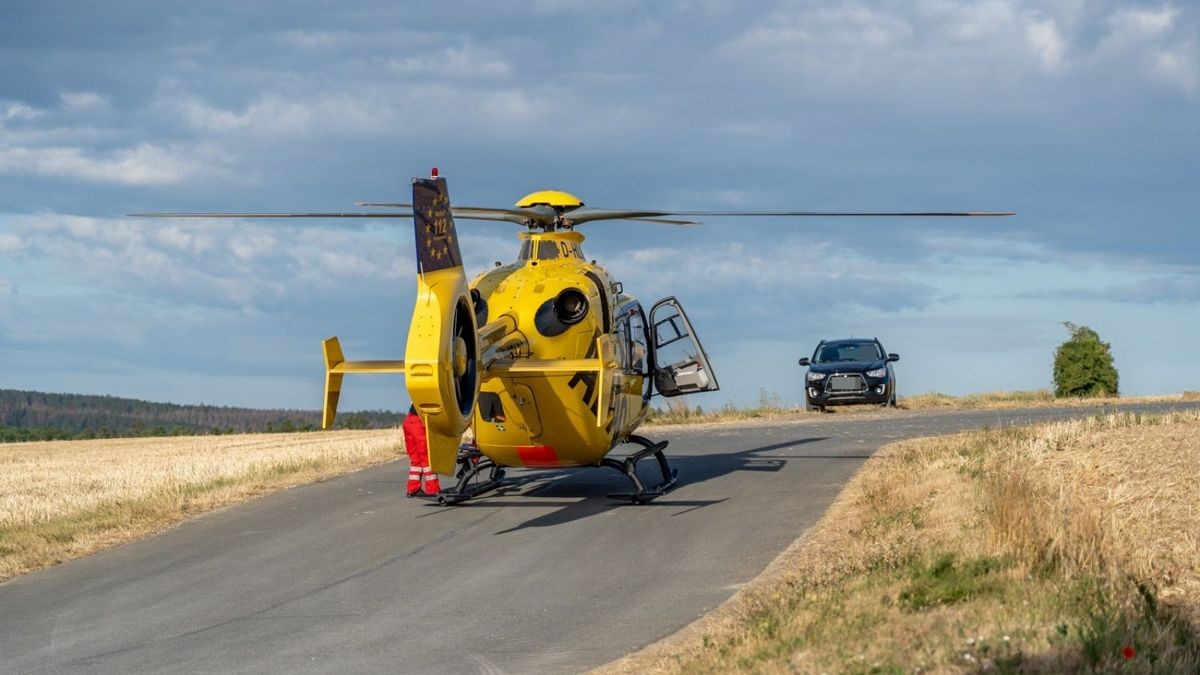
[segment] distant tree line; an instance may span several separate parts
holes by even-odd
[[[0,389],[0,442],[12,442],[154,436],[220,435],[240,433],[281,433],[317,430],[320,425],[320,411],[239,408],[220,406],[159,403],[108,396],[47,393]],[[336,427],[356,429],[387,428],[401,425],[405,416],[401,413],[379,410],[354,412],[340,415]]]

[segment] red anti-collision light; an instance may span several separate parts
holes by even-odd
[[[437,167],[433,167],[431,171],[431,177],[436,178],[439,176],[439,172]]]

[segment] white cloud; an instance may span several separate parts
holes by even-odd
[[[250,261],[267,257],[279,244],[278,239],[272,233],[260,231],[244,231],[236,234],[227,240],[227,245],[230,251],[239,261]]]
[[[1169,6],[1164,6],[1156,10],[1151,10],[1139,8],[1126,8],[1117,10],[1110,15],[1108,22],[1110,29],[1109,38],[1120,41],[1137,41],[1154,38],[1162,35],[1172,27],[1179,14],[1178,10]]]
[[[865,54],[895,47],[910,40],[914,34],[913,26],[902,16],[872,9],[856,4],[841,5],[794,11],[780,10],[769,16],[762,22],[731,42],[728,46],[736,51],[748,51],[765,55],[771,53],[801,65],[805,60],[826,56],[835,61],[856,60]],[[840,51],[824,51],[826,47],[842,47]]]
[[[0,233],[0,254],[9,253],[15,253],[21,251],[23,247],[23,242],[20,236],[14,233]]]
[[[921,307],[929,303],[936,293],[930,286],[907,278],[913,267],[866,259],[830,244],[798,238],[780,240],[743,242],[637,249],[611,260],[609,266],[630,291],[654,297],[675,293],[691,297],[744,297],[750,292],[758,299],[752,304],[728,309],[733,313],[768,314],[775,312],[781,298],[785,298],[790,311],[853,305],[891,311],[904,307]]]
[[[104,153],[90,153],[79,147],[0,147],[0,174],[21,175],[34,175],[127,185],[168,185],[181,183],[189,179],[213,173],[221,159],[210,149],[183,146],[168,148],[145,142],[130,148],[124,148]]]
[[[94,92],[62,92],[60,96],[63,108],[71,110],[90,110],[109,107],[110,103],[107,97]]]
[[[342,46],[362,36],[345,30],[336,31],[322,30],[293,30],[284,32],[279,36],[282,42],[308,49],[321,49]]]
[[[55,267],[55,278],[88,286],[94,290],[107,289],[165,304],[231,304],[250,311],[304,294],[336,288],[347,281],[390,282],[412,278],[416,268],[410,248],[392,241],[393,231],[289,223],[233,220],[171,221],[144,219],[107,219],[49,213],[8,217],[9,226],[20,236],[29,259]]]
[[[1085,3],[1078,0],[1051,4],[1020,0],[986,0],[968,3],[949,0],[923,0],[915,4],[846,2],[814,3],[789,0],[719,48],[724,59],[740,64],[754,76],[797,83],[812,91],[844,96],[862,93],[876,100],[882,95],[910,96],[914,89],[937,94],[952,89],[973,89],[984,86],[994,94],[1001,87],[1025,89],[1041,75],[1070,75],[1086,81],[1126,74],[1192,92],[1200,72],[1194,15],[1172,6],[1106,9],[1110,3]]]
[[[6,296],[15,294],[15,290],[12,284],[9,280],[0,277],[0,296]]]
[[[11,120],[31,120],[41,116],[43,112],[21,102],[12,102],[5,106],[0,113],[0,122]]]
[[[1024,39],[1020,16],[1009,2],[960,3],[931,0],[912,7],[896,5],[872,6],[856,2],[825,3],[787,2],[742,33],[719,47],[718,54],[726,61],[746,71],[749,76],[793,85],[802,96],[864,97],[874,102],[889,96],[910,97],[914,90],[926,96],[950,89],[974,90],[984,85],[979,74],[988,73],[987,87],[995,88],[998,77],[1036,58]]]
[[[1099,300],[1140,305],[1154,303],[1177,304],[1191,304],[1200,303],[1200,275],[1192,273],[1168,276],[1158,275],[1148,276],[1120,285],[1115,285],[1104,288],[1077,288],[1057,289],[1032,296],[1089,300]]]
[[[305,99],[291,98],[275,93],[266,94],[250,103],[240,111],[217,107],[197,98],[164,93],[159,96],[159,104],[174,110],[191,130],[199,132],[234,133],[269,139],[363,137],[377,138],[392,133],[402,125],[403,116],[398,104],[400,94],[383,92],[367,87],[353,93],[328,92]]]
[[[1025,31],[1026,38],[1031,46],[1038,55],[1043,69],[1050,71],[1055,71],[1061,69],[1066,49],[1066,41],[1058,29],[1054,19],[1048,17],[1047,19],[1034,21],[1026,24]]]
[[[311,52],[328,52],[343,50],[359,53],[374,53],[394,54],[398,48],[415,49],[425,49],[445,40],[445,35],[436,31],[411,29],[407,30],[375,25],[369,26],[364,25],[358,30],[305,29],[282,31],[269,36],[284,48],[297,48]]]
[[[1169,5],[1164,5],[1158,9],[1124,8],[1112,12],[1107,19],[1107,33],[1096,50],[1110,61],[1126,60],[1138,64],[1147,78],[1155,82],[1187,92],[1194,92],[1197,87],[1197,73],[1200,68],[1200,52],[1197,48],[1197,31],[1193,22],[1183,26],[1181,11]]]
[[[304,97],[268,92],[240,109],[222,108],[168,86],[157,94],[155,106],[179,116],[191,131],[207,134],[227,134],[258,141],[352,139],[396,139],[426,142],[434,134],[453,134],[458,140],[484,138],[493,141],[498,136],[537,132],[565,140],[577,138],[582,132],[594,137],[618,129],[624,133],[645,123],[635,109],[620,103],[597,106],[571,89],[545,86],[536,90],[497,84],[488,86],[439,81],[398,86],[365,85],[351,92],[332,90]],[[544,105],[545,100],[554,100],[556,105]]]
[[[1150,57],[1148,67],[1152,77],[1165,84],[1176,87],[1187,92],[1194,92],[1197,88],[1197,72],[1200,62],[1200,52],[1197,48],[1196,42],[1189,41],[1173,48],[1154,50]]]
[[[194,254],[201,254],[213,248],[217,244],[211,232],[175,225],[167,225],[153,231],[151,235],[156,241],[177,250]]]
[[[947,33],[958,41],[978,43],[1004,35],[1008,29],[1017,19],[1017,11],[1011,2],[990,0],[984,2],[972,3],[950,2],[934,2],[926,3],[926,9],[934,20],[934,26],[943,19],[946,23]]]
[[[448,47],[433,55],[423,55],[392,59],[389,64],[393,71],[404,75],[423,74],[461,78],[465,77],[494,79],[508,77],[513,71],[512,65],[497,51],[472,45],[468,43],[457,47]]]
[[[604,2],[596,2],[592,0],[533,0],[532,5],[534,11],[544,14],[589,14],[623,12],[640,5],[640,0],[608,0]]]
[[[253,102],[242,112],[221,109],[195,99],[179,101],[178,108],[188,126],[193,130],[223,132],[246,130],[284,136],[307,132],[312,126],[314,114],[311,106],[285,100],[277,96],[270,95]]]

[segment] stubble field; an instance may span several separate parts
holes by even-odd
[[[403,457],[402,435],[397,429],[309,433],[121,439],[0,444],[0,580],[156,532],[195,514],[289,486],[313,481]]]

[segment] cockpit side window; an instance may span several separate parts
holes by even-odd
[[[628,361],[630,369],[634,370],[643,375],[649,374],[647,335],[644,316],[639,305],[629,310],[629,348],[630,352]]]

